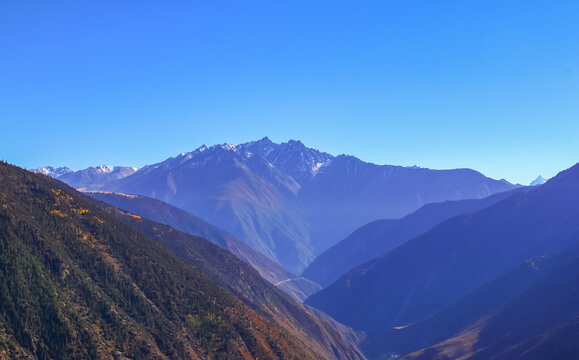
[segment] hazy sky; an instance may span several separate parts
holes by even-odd
[[[375,163],[447,168],[471,167],[493,177],[527,184],[539,174],[549,177],[579,161],[579,1],[486,0],[428,1],[399,0],[363,1],[177,1],[74,1],[4,1],[0,3],[0,157],[23,167],[66,166],[77,169],[99,164],[144,166],[206,144],[245,142],[267,136],[276,142],[299,138],[307,145],[335,154],[347,153]]]

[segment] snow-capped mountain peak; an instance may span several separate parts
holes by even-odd
[[[536,186],[544,184],[547,180],[540,175],[537,178],[530,183],[530,186]]]
[[[307,148],[300,140],[289,140],[288,142],[280,144],[266,155],[267,160],[279,169],[293,177],[299,183],[307,182],[317,175],[319,171],[333,156],[315,149]]]
[[[100,165],[96,167],[95,166],[95,171],[100,174],[106,174],[111,173],[114,171],[114,167],[113,166],[105,165]]]
[[[41,167],[36,169],[32,169],[33,172],[39,173],[56,178],[60,176],[68,174],[73,172],[73,170],[67,167],[60,167],[56,168],[49,166],[44,166],[46,167]]]

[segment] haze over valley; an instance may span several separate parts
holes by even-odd
[[[508,360],[579,359],[579,46],[579,2],[491,1],[249,1],[85,2],[0,1],[0,360]]]

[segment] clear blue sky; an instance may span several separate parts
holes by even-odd
[[[243,142],[268,136],[276,142],[299,138],[307,145],[335,154],[346,153],[377,164],[420,165],[433,168],[471,167],[495,178],[528,184],[538,174],[549,177],[579,161],[579,2],[518,0],[442,1],[385,0],[377,1],[76,1],[2,1],[0,7],[0,158],[27,168],[49,165],[78,169],[100,164],[143,166],[206,144]]]

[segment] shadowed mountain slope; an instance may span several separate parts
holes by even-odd
[[[0,164],[0,354],[5,358],[80,359],[90,358],[113,359],[121,358],[166,359],[171,358],[190,359],[321,358],[341,358],[340,346],[328,351],[327,346],[312,338],[302,338],[278,323],[273,316],[235,297],[230,290],[218,285],[197,267],[181,259],[112,214],[94,205],[94,201],[55,180],[5,164]],[[228,256],[232,266],[251,272],[261,279],[253,269],[230,254],[206,241],[198,239],[214,251]],[[232,272],[231,277],[242,283],[244,277]],[[281,292],[276,293],[288,302],[299,306]],[[351,358],[359,358],[353,350]],[[264,280],[260,280],[266,286],[271,286]],[[178,233],[167,227],[167,231]]]
[[[255,268],[266,279],[288,293],[301,302],[310,295],[320,290],[320,286],[313,282],[288,271],[266,256],[258,252],[234,236],[178,208],[158,200],[141,196],[113,193],[89,192],[85,194],[95,199],[103,201],[121,209],[156,222],[168,225],[177,230],[206,239],[232,253]]]
[[[478,199],[513,188],[508,182],[490,179],[478,172],[470,169],[436,170],[421,168],[411,168],[388,165],[378,165],[364,162],[352,156],[339,155],[320,169],[313,181],[303,185],[299,195],[302,202],[304,211],[310,223],[315,224],[312,241],[319,253],[329,248],[361,226],[378,219],[397,219],[413,212],[426,204],[449,200]]]
[[[452,217],[481,209],[494,204],[524,189],[520,188],[493,195],[483,199],[477,199],[450,201],[439,203],[427,204],[415,212],[401,219],[389,220],[378,220],[359,228],[346,238],[317,257],[303,272],[303,276],[317,282],[323,286],[327,286],[349,271],[362,264],[384,254],[411,239],[425,232],[437,224]]]
[[[411,327],[430,328],[430,333],[435,334],[437,330],[446,328],[452,332],[437,333],[435,337],[430,339],[428,348],[410,354],[407,358],[435,359],[458,358],[487,359],[569,359],[579,357],[579,347],[576,342],[577,324],[579,316],[579,250],[575,247],[551,258],[530,261],[516,270],[492,282],[436,316]],[[431,342],[436,339],[440,342],[437,345]],[[454,313],[453,317],[447,316]],[[477,304],[483,307],[477,308]]]
[[[576,249],[553,256],[545,256],[528,260],[500,277],[485,284],[473,292],[466,295],[439,312],[406,326],[388,328],[365,344],[365,353],[371,358],[377,358],[386,350],[393,354],[408,354],[437,344],[456,337],[466,330],[478,328],[476,324],[494,314],[507,303],[536,284],[554,269],[570,263],[579,253]]]
[[[345,275],[329,287],[309,298],[307,303],[323,310],[342,323],[367,332],[370,341],[384,331],[393,327],[406,326],[432,315],[488,282],[501,276],[528,259],[555,254],[573,246],[579,241],[579,164],[558,175],[542,186],[518,193],[496,204],[476,212],[455,217],[443,222],[424,234],[407,242],[381,257],[364,264]]]

